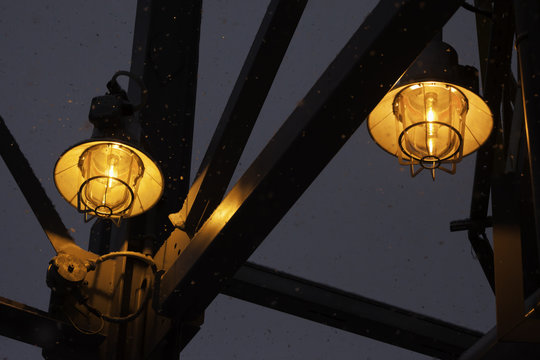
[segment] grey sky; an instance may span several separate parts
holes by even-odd
[[[474,155],[459,163],[457,175],[438,174],[435,183],[427,173],[411,180],[408,170],[374,144],[367,133],[365,126],[361,127],[250,259],[256,262],[381,301],[483,331],[494,325],[494,300],[478,263],[472,256],[466,233],[449,233],[449,221],[467,217],[470,203]],[[135,9],[135,1],[101,1],[63,0],[47,2],[28,0],[0,3],[0,112],[78,243],[86,248],[89,229],[77,212],[61,199],[52,182],[52,171],[57,157],[71,145],[90,136],[91,128],[86,118],[91,97],[104,93],[106,83],[115,70],[129,68]],[[220,295],[208,309],[202,330],[182,354],[184,359],[427,359],[421,355]],[[308,6],[243,156],[234,180],[243,172],[340,49],[376,2],[348,0],[310,0]],[[201,38],[193,169],[197,168],[266,8],[268,0],[206,0],[204,6]],[[0,255],[0,295],[42,309],[47,309],[49,292],[45,284],[45,272],[53,250],[5,166],[0,161],[2,244]],[[462,64],[478,66],[473,15],[461,9],[444,30],[444,39],[457,49]],[[0,337],[0,359],[39,359],[40,349]]]

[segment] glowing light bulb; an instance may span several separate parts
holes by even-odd
[[[435,121],[435,113],[433,111],[432,107],[429,107],[428,109],[427,116],[427,120],[428,122],[432,122]]]
[[[74,146],[62,155],[55,166],[54,177],[55,183],[61,195],[80,212],[85,215],[85,221],[95,216],[106,218],[118,224],[121,219],[136,216],[148,210],[161,198],[163,189],[163,176],[156,163],[142,151],[135,147],[128,144],[106,140],[92,140]]]
[[[400,164],[408,166],[413,177],[425,169],[430,171],[433,178],[436,169],[452,174],[456,172],[456,165],[465,156],[475,151],[488,139],[493,127],[493,119],[491,111],[483,99],[472,90],[478,86],[478,72],[474,67],[458,65],[457,53],[447,44],[435,39],[407,70],[395,85],[383,98],[368,117],[367,126],[370,134],[376,143],[387,152],[397,157]]]
[[[398,125],[394,128],[399,131],[397,135],[399,150],[397,154],[400,163],[412,166],[419,165],[423,168],[433,170],[440,167],[443,162],[454,163],[459,161],[462,155],[462,144],[465,120],[468,106],[467,101],[462,92],[448,84],[435,82],[422,82],[403,88],[394,96],[393,107],[393,112]],[[416,174],[412,169],[410,174]]]
[[[112,157],[109,164],[108,177],[109,177],[108,181],[108,185],[107,185],[109,188],[113,186],[113,179],[117,177],[118,173],[116,166],[118,162],[118,161],[117,157]]]
[[[436,121],[436,114],[433,109],[435,105],[436,101],[436,94],[432,93],[428,93],[426,96],[426,105],[427,135],[427,139],[428,154],[433,156],[434,152],[436,133],[435,127],[433,123]]]
[[[86,180],[81,187],[79,194],[82,205],[86,208],[89,209],[98,216],[107,217],[128,211],[133,203],[134,195],[133,189],[135,189],[139,178],[142,174],[144,170],[140,159],[137,155],[127,148],[117,144],[105,144],[101,145],[97,145],[88,149],[81,155],[79,167],[83,176]]]

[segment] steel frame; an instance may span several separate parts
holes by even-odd
[[[491,26],[478,20],[484,94],[495,115],[497,128],[488,145],[478,152],[470,219],[454,224],[455,229],[466,229],[488,280],[497,295],[497,327],[482,337],[473,331],[246,262],[248,258],[367,116],[428,42],[432,39],[463,2],[457,0],[434,3],[417,0],[380,2],[227,196],[222,198],[307,1],[272,0],[192,188],[187,192],[196,75],[199,16],[190,5],[174,7],[186,20],[183,28],[170,23],[159,23],[161,7],[173,6],[171,0],[139,0],[132,70],[144,75],[155,101],[142,114],[145,132],[176,128],[165,142],[186,139],[175,151],[184,165],[167,158],[167,151],[156,154],[175,186],[151,216],[145,216],[146,227],[129,226],[127,233],[112,232],[124,245],[130,234],[130,248],[151,250],[164,275],[156,279],[155,296],[143,319],[106,334],[118,338],[143,338],[139,351],[120,350],[116,355],[150,359],[177,358],[180,350],[194,336],[202,321],[202,313],[219,292],[440,358],[497,359],[506,351],[539,355],[540,325],[535,317],[540,299],[538,273],[539,262],[538,161],[539,149],[536,120],[540,115],[540,75],[538,63],[540,27],[533,16],[540,14],[538,4],[530,0],[494,1]],[[102,343],[104,336],[73,334],[75,328],[49,314],[0,297],[1,334],[49,349],[50,358],[60,358],[77,353],[77,347]],[[88,260],[98,256],[75,245],[5,124],[0,117],[0,152],[57,253],[66,252]],[[524,126],[520,126],[522,109],[514,99],[516,86],[509,69],[513,16],[515,10],[521,88],[516,89],[523,98]],[[178,35],[183,31],[193,42],[181,49],[167,47],[168,57],[148,50],[159,33]],[[129,312],[136,281],[143,275],[138,265],[125,262],[118,264],[132,279],[125,282],[118,306]],[[109,250],[109,232],[103,224],[94,226],[93,251]],[[173,220],[177,230],[155,231],[185,198],[184,206]],[[493,223],[495,256],[483,231]],[[487,217],[490,188],[493,198],[493,218]],[[52,329],[52,338],[40,338],[43,329]],[[475,5],[484,8],[492,5],[490,1],[478,0]],[[167,104],[177,104],[174,109],[158,113]],[[60,349],[49,345],[62,337]],[[146,7],[153,9],[149,15],[140,10]],[[532,214],[533,222],[522,219]],[[190,63],[181,68],[178,62]],[[239,130],[242,138],[235,142]],[[150,247],[145,240],[154,239]],[[143,64],[159,66],[153,69]]]
[[[273,0],[269,5],[264,18],[249,52],[240,74],[200,166],[195,180],[190,189],[182,209],[177,213],[178,219],[174,222],[192,237],[217,207],[222,199],[260,112],[305,7],[307,0]]]
[[[406,1],[398,8],[393,1],[381,1],[364,22],[282,126],[191,241],[186,249],[180,254],[161,279],[159,299],[165,311],[179,315],[194,308],[203,310],[218,293],[222,283],[226,282],[243,263],[301,195],[425,46],[438,32],[460,5],[461,1],[446,1],[444,7],[435,7],[423,2],[424,6],[415,1]],[[169,240],[175,241],[181,231],[175,231]],[[414,17],[414,22],[407,22]]]
[[[513,29],[515,16],[518,35],[540,30],[532,19],[540,13],[538,6],[526,1],[517,1],[512,4],[502,1],[494,1],[493,20],[488,59],[485,69],[485,93],[493,111],[497,126],[490,149],[478,155],[476,176],[479,172],[481,158],[491,159],[490,177],[482,175],[478,181],[484,193],[473,195],[472,209],[487,209],[485,189],[491,187],[493,208],[494,266],[494,276],[497,316],[497,325],[476,344],[463,354],[459,359],[502,359],[510,356],[522,359],[536,359],[540,354],[540,327],[536,314],[536,307],[538,303],[538,242],[534,222],[537,217],[534,207],[535,199],[531,194],[537,188],[534,183],[534,167],[530,159],[535,153],[531,146],[537,146],[537,141],[531,138],[531,134],[522,131],[523,126],[528,127],[530,123],[526,116],[529,107],[534,115],[534,93],[525,94],[525,86],[536,82],[523,78],[524,74],[535,74],[520,63],[521,87],[516,93],[510,69],[512,37],[507,29]],[[518,44],[518,56],[530,60],[538,50],[525,49],[530,53],[524,56]],[[504,106],[500,106],[502,100],[510,101],[515,96],[513,112]],[[481,210],[480,217],[488,214]],[[536,43],[526,41],[529,46]]]

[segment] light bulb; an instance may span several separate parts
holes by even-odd
[[[134,193],[138,180],[142,175],[144,170],[140,158],[128,148],[118,144],[101,144],[89,148],[80,156],[79,165],[84,181],[79,192],[80,201],[83,206],[99,216],[108,217],[127,212],[131,206],[134,198]]]
[[[84,213],[86,221],[94,216],[111,219],[118,224],[120,219],[136,216],[148,210],[161,198],[163,190],[163,176],[156,163],[144,152],[130,144],[107,140],[92,140],[80,143],[67,150],[59,159],[54,169],[54,181],[60,193],[68,203],[75,207],[79,212]]]
[[[426,94],[426,105],[427,135],[427,139],[428,154],[433,156],[434,152],[436,132],[434,124],[432,123],[436,121],[436,116],[435,112],[433,108],[436,102],[436,94],[432,93],[428,93],[430,94]]]
[[[401,130],[399,134],[399,145],[404,155],[404,161],[414,161],[430,169],[437,167],[444,161],[452,158],[460,152],[465,116],[467,112],[467,100],[460,91],[447,84],[435,82],[424,82],[415,84],[405,88],[396,95],[394,102],[394,113],[401,125]]]

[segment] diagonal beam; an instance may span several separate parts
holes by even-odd
[[[257,158],[195,236],[185,250],[178,255],[172,253],[176,260],[162,277],[156,306],[163,305],[163,310],[181,317],[188,312],[204,309],[217,295],[223,283],[230,279],[307,188],[409,65],[458,8],[462,1],[427,2],[420,0],[406,0],[398,3],[392,0],[383,0],[378,4]],[[173,242],[184,233],[177,229],[168,240]]]
[[[64,252],[75,253],[85,259],[96,259],[97,255],[86,251],[77,246],[67,230],[55,208],[32,169],[13,136],[7,127],[1,116],[0,119],[0,154],[28,203],[57,253]]]
[[[85,346],[94,347],[101,343],[104,337],[98,334],[90,335],[86,335],[76,330],[74,326],[70,324],[54,318],[49,314],[41,310],[1,297],[0,298],[0,335],[4,336],[33,345],[44,348],[54,347],[57,343],[68,341],[77,344],[81,347]]]
[[[191,236],[197,231],[219,204],[223,197],[265,100],[308,0],[273,0],[269,5],[267,11],[246,59],[203,160],[194,183],[190,189],[183,207],[178,214],[181,218],[175,221],[180,226]]]
[[[455,359],[480,339],[483,334],[439,320],[353,294],[251,263],[245,263],[221,292],[237,298],[357,334],[441,359]]]

